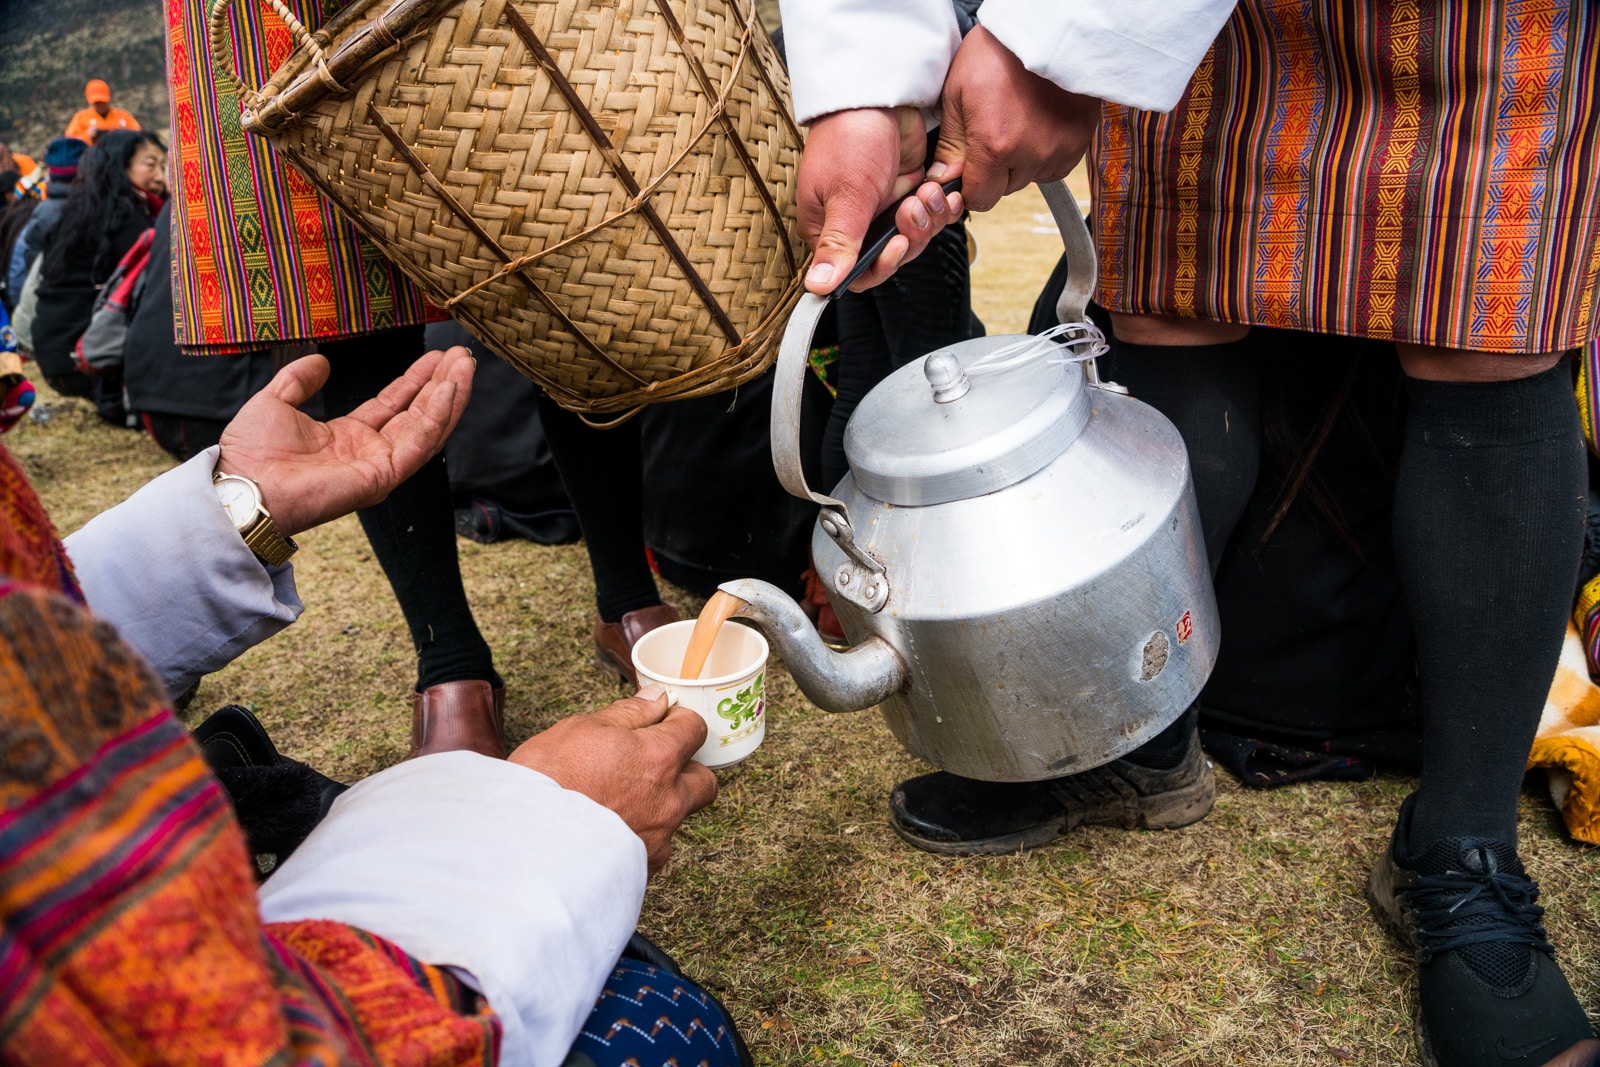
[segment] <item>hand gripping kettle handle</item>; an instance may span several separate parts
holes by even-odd
[[[843,520],[843,531],[850,532],[849,521],[842,502],[809,488],[804,475],[799,452],[802,392],[815,328],[829,303],[844,293],[849,285],[877,258],[893,234],[893,218],[899,202],[879,214],[870,226],[861,259],[848,277],[826,297],[805,292],[791,315],[781,343],[772,398],[770,435],[774,467],[781,484],[794,496],[813,501]],[[1075,198],[1062,180],[1039,185],[1057,225],[1064,245],[1069,268],[1066,285],[1056,305],[1059,322],[1082,322],[1096,283],[1097,263],[1093,242]],[[840,544],[859,564],[867,565],[857,554],[857,548]],[[837,542],[841,538],[829,531]]]

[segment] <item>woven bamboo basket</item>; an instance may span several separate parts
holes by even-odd
[[[236,75],[229,0],[218,0],[209,17],[210,43],[216,69],[240,92],[245,130],[266,138],[435,302],[569,409],[588,415],[628,414],[646,403],[703,395],[733,387],[766,370],[799,291],[805,251],[792,210],[802,137],[790,114],[786,71],[746,0],[355,0],[312,34],[277,0],[265,0],[289,26],[296,49],[259,91],[243,84]]]

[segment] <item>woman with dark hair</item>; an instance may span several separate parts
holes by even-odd
[[[127,251],[152,224],[166,198],[166,147],[157,136],[147,131],[114,131],[104,134],[82,158],[73,193],[44,248],[33,340],[36,358],[48,384],[63,394],[95,399],[101,415],[109,421],[121,423],[121,380],[91,379],[75,367],[72,350],[90,321],[96,295]]]

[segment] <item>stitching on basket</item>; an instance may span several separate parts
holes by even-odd
[[[481,242],[504,262],[513,258],[461,205],[382,115],[374,103],[368,102],[368,115],[373,123],[427,185],[463,224],[473,232]],[[514,276],[538,299],[597,357],[611,367],[641,385],[646,384],[644,379],[619,363],[598,346],[553,300],[544,290],[524,274],[519,273]]]
[[[600,125],[522,15],[509,3],[504,11],[513,29],[564,98],[619,181],[633,198],[667,252],[699,296],[730,344],[737,345],[742,343],[738,331],[719,302],[653,206],[646,200],[640,199],[640,186]]]
[[[677,168],[688,155],[698,147],[698,143],[709,127],[709,123],[685,144],[653,180],[628,201],[627,206],[605,217],[597,223],[557,243],[523,255],[507,262],[493,274],[459,293],[441,306],[446,311],[476,291],[567,247],[585,241],[600,232],[615,225],[635,212],[641,202],[653,195],[668,178],[676,177]]]
[[[743,66],[752,49],[753,27],[747,17],[744,22],[740,51],[728,74],[725,87],[721,93],[714,93],[707,72],[687,40],[683,29],[666,0],[655,0],[655,6],[675,37],[690,68],[705,95],[717,99],[715,118],[722,126],[732,147],[773,223],[792,276],[797,271],[797,262],[787,237],[787,228],[768,187],[726,110],[727,93],[737,81]],[[758,69],[762,66],[758,61],[752,64]]]
[[[521,270],[547,256],[588,239],[601,231],[612,227],[637,210],[639,204],[655,194],[666,180],[679,176],[677,170],[684,160],[695,151],[715,120],[713,115],[668,162],[651,182],[630,199],[624,208],[605,217],[597,223],[557,243],[523,255],[506,263],[492,275],[462,291],[440,306],[447,311],[467,296],[515,271]],[[780,230],[787,241],[787,228],[779,221]],[[721,109],[725,101],[719,98],[715,107]]]
[[[805,139],[794,120],[789,109],[782,104],[789,98],[789,94],[781,92],[772,80],[766,63],[760,61],[759,56],[752,66],[773,100],[779,104],[773,109],[777,117],[783,124],[796,145],[803,145]],[[753,34],[757,22],[754,5],[745,8],[743,14],[747,34]],[[738,10],[736,2],[734,9]]]
[[[650,182],[620,210],[606,216],[596,223],[556,243],[522,255],[507,262],[493,273],[456,294],[440,305],[443,310],[450,310],[481,289],[531,265],[548,256],[585,241],[604,230],[613,227],[637,209],[639,204],[655,194],[666,180],[677,176],[677,170],[685,158],[697,149],[712,123],[720,119],[733,137],[736,151],[744,151],[726,111],[727,98],[747,53],[747,44],[742,49],[723,92],[717,96],[711,117],[679,150]],[[754,168],[754,163],[746,156],[747,171],[759,194],[766,203],[789,265],[792,277],[799,273],[799,266],[788,243],[788,227],[770,196],[766,182]],[[773,86],[759,57],[753,57],[751,65],[774,98],[781,100],[783,96]],[[785,112],[780,107],[777,111],[797,143],[803,140]],[[754,34],[755,26],[747,10],[745,14],[745,35]],[[687,41],[680,36],[679,41],[689,59],[698,63],[697,59],[688,49]],[[700,77],[701,89],[709,96],[708,78]]]

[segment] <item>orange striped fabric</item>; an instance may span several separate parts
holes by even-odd
[[[324,200],[304,177],[286,166],[263,140],[242,130],[239,97],[213,70],[206,29],[205,0],[166,0],[173,159],[169,168],[173,194],[173,291],[177,342],[194,354],[223,354],[297,341],[328,340],[424,322],[429,312],[421,296],[389,261]],[[293,42],[285,24],[263,4],[242,1],[231,8],[232,41],[243,80],[259,87],[292,50]],[[343,4],[313,0],[284,0],[312,31]]]
[[[263,925],[257,912],[253,866],[227,796],[172,713],[160,681],[130,647],[68,597],[71,575],[43,509],[7,452],[0,448],[0,518],[24,525],[0,552],[0,1063],[52,1067],[147,1063],[318,1064],[324,1067],[489,1067],[499,1059],[500,1020],[445,971],[413,959],[388,942],[352,927],[323,920]]]
[[[1600,10],[1583,0],[1392,0],[1243,0],[1196,72],[1180,106],[1165,116],[1108,105],[1096,143],[1092,170],[1102,305],[1114,311],[1183,316],[1495,352],[1530,353],[1572,349],[1596,337],[1596,287],[1600,274],[1600,171]]]

